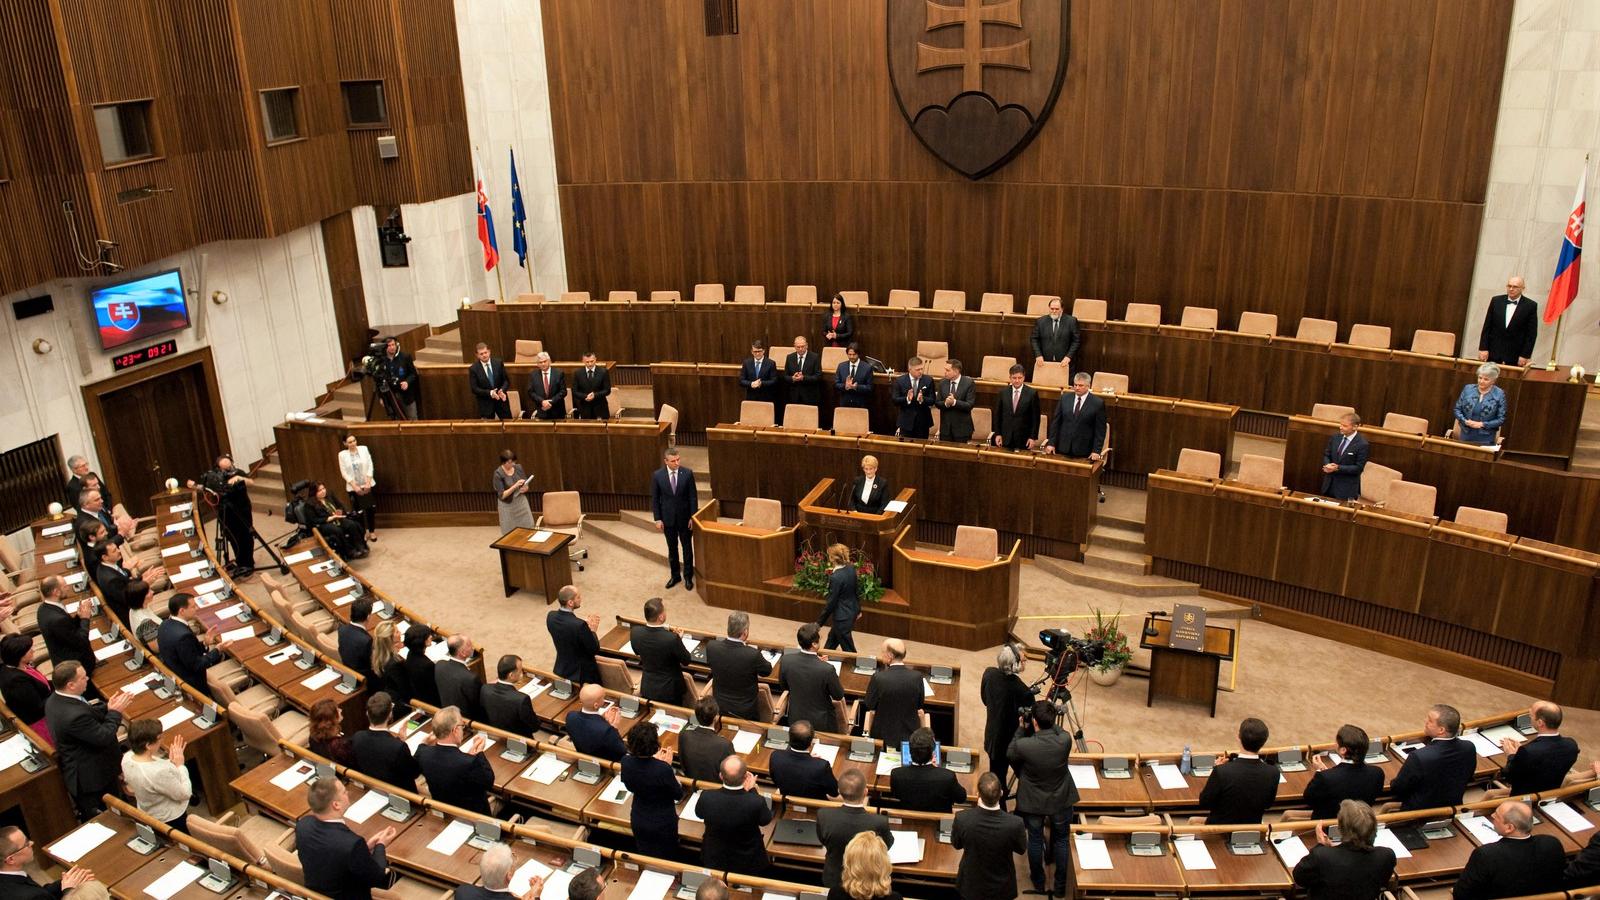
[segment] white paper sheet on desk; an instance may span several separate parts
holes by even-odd
[[[1095,766],[1088,764],[1069,764],[1069,772],[1076,787],[1080,790],[1097,790],[1100,786],[1097,772]]]
[[[208,559],[200,559],[198,560],[193,560],[180,564],[179,569],[180,572],[200,571],[205,569],[210,563]]]
[[[522,864],[512,875],[508,890],[515,897],[520,897],[528,892],[531,886],[532,879],[536,877],[547,878],[552,874],[553,870],[536,859],[530,859]]]
[[[76,588],[85,582],[87,578],[87,572],[79,571],[68,575],[64,576],[63,580],[68,584]]]
[[[222,619],[237,617],[244,609],[243,603],[234,603],[213,612],[217,617]]]
[[[448,657],[448,646],[446,641],[442,640],[438,640],[428,646],[425,652],[425,656],[429,659],[439,663]]]
[[[216,578],[195,586],[194,590],[203,593],[218,591],[224,587],[224,581],[220,578]]]
[[[193,710],[190,710],[180,705],[158,718],[163,731],[172,729],[193,718],[197,715]]]
[[[703,792],[702,790],[696,790],[685,806],[680,816],[683,820],[697,822],[704,822],[697,812],[697,807]]]
[[[75,862],[116,834],[113,830],[96,822],[89,822],[63,837],[47,849],[51,856],[68,863]]]
[[[732,737],[732,745],[736,753],[742,755],[750,753],[760,742],[762,735],[756,732],[740,730]]]
[[[1397,858],[1408,858],[1412,856],[1411,852],[1393,833],[1390,829],[1380,826],[1377,830],[1374,837],[1373,845],[1387,847],[1393,851]]]
[[[1464,736],[1472,745],[1476,753],[1479,757],[1487,758],[1503,753],[1500,747],[1480,732],[1473,732]]]
[[[760,900],[798,900],[798,895],[794,894],[781,894],[766,889],[762,894]]]
[[[308,689],[315,690],[330,684],[339,679],[340,673],[330,667],[326,667],[317,673],[303,680],[301,684]]]
[[[782,655],[780,651],[772,650],[765,650],[760,653],[766,661],[772,665],[776,665],[780,660]]]
[[[192,531],[192,523],[185,521],[166,525],[163,530],[163,535],[183,531]]]
[[[276,666],[298,656],[299,650],[297,646],[292,645],[264,655],[264,659],[271,665]]]
[[[889,859],[892,864],[913,864],[918,863],[922,860],[924,852],[923,842],[916,831],[907,831],[893,830],[891,834],[893,842],[888,851]]]
[[[1113,866],[1106,841],[1089,835],[1080,834],[1075,837],[1073,846],[1076,852],[1078,867],[1085,870],[1111,870]]]
[[[430,733],[429,729],[420,728],[404,741],[414,755],[419,747],[425,743]]]
[[[143,893],[157,900],[165,900],[192,884],[205,874],[205,869],[185,861],[179,863],[158,879],[145,888]]]
[[[531,698],[537,698],[545,692],[551,687],[551,683],[542,681],[536,678],[531,678],[518,690]]]
[[[1541,803],[1537,809],[1545,812],[1561,827],[1570,833],[1574,834],[1595,828],[1594,824],[1565,802],[1557,800]]]
[[[121,691],[130,695],[136,695],[146,692],[155,684],[160,682],[161,678],[160,674],[151,674],[142,679],[126,683],[120,687]]]
[[[482,738],[483,742],[483,751],[486,752],[492,748],[498,743],[497,739],[485,732],[479,731],[475,733],[468,733],[467,740],[469,741],[475,738]]]
[[[351,604],[358,598],[352,593],[336,597],[333,601],[335,607],[343,607]]]
[[[689,635],[685,634],[680,636],[683,645],[687,651],[691,653],[702,643],[697,639]]]
[[[131,646],[127,640],[120,640],[98,649],[94,653],[96,660],[101,662],[121,654],[130,650]]]
[[[67,533],[71,531],[74,523],[71,520],[59,525],[52,526],[42,529],[40,533],[42,537],[51,537]]]
[[[924,695],[925,698],[930,698],[935,695],[935,691],[931,683],[925,678],[923,679]]]
[[[886,748],[878,757],[875,768],[875,774],[879,776],[886,775],[901,764],[900,754],[898,750],[891,750]]]
[[[108,635],[102,633],[97,627],[92,627],[89,633],[89,637],[91,641],[95,641],[100,640]]]
[[[185,543],[165,548],[161,550],[160,555],[163,558],[168,558],[184,554],[189,553],[191,549],[189,543]]]
[[[552,532],[548,530],[540,530],[534,532],[527,540],[528,543],[541,543],[550,539]]]
[[[1286,868],[1292,871],[1297,863],[1303,858],[1309,854],[1309,850],[1301,835],[1297,833],[1292,833],[1282,838],[1272,841],[1273,846]]]
[[[1179,768],[1173,764],[1151,764],[1151,771],[1156,780],[1159,787],[1168,790],[1184,790],[1188,788],[1188,783]]]
[[[10,768],[20,762],[27,756],[31,744],[24,735],[19,732],[3,742],[0,742],[0,769]]]
[[[612,779],[600,793],[598,798],[609,803],[620,804],[625,802],[631,797],[631,793],[623,783],[620,774]]]
[[[315,774],[315,768],[313,764],[301,761],[296,763],[272,778],[269,783],[281,790],[291,791],[308,781]]]
[[[185,502],[169,506],[169,513],[176,514],[186,513],[192,511],[193,507],[193,502]]]
[[[825,760],[831,765],[835,763],[841,750],[841,745],[838,744],[815,742],[812,746],[814,756]]]
[[[386,807],[389,799],[383,792],[369,789],[360,799],[348,807],[344,816],[345,820],[359,824],[366,822],[372,815]]]
[[[337,581],[329,583],[323,586],[329,593],[335,593],[348,590],[356,586],[357,582],[353,576],[348,576]]]
[[[1499,841],[1501,836],[1495,829],[1491,820],[1485,816],[1472,815],[1470,816],[1458,816],[1457,820],[1471,835],[1479,845],[1486,845]]]
[[[453,855],[474,833],[475,829],[471,823],[459,820],[454,820],[447,826],[427,845],[427,849],[446,856]]]
[[[661,900],[673,889],[677,882],[676,876],[651,870],[643,870],[640,875],[637,883],[628,896],[628,900]]]
[[[553,753],[546,752],[539,757],[520,774],[521,778],[532,780],[538,783],[548,785],[552,784],[565,772],[571,767],[571,762]]]
[[[546,877],[544,887],[540,895],[540,900],[567,900],[573,874],[563,870],[556,870]]]
[[[680,733],[687,724],[687,720],[670,714],[663,710],[659,710],[648,720],[657,725],[660,730],[672,733]]]
[[[626,655],[633,655],[634,651],[630,639],[623,644],[619,649],[619,653]]]
[[[309,560],[314,557],[314,552],[310,550],[303,551],[288,555],[284,557],[284,562],[289,565],[292,565]]]
[[[308,572],[315,574],[320,574],[327,571],[340,563],[336,560],[329,559],[312,565],[308,567]],[[306,558],[310,558],[312,551],[305,551]]]
[[[1173,845],[1184,869],[1196,871],[1213,870],[1217,867],[1204,840],[1196,839],[1177,839],[1173,841]]]
[[[247,625],[242,627],[237,628],[221,633],[220,638],[225,641],[238,641],[250,639],[255,635],[254,626]]]
[[[62,550],[53,552],[44,555],[42,559],[44,563],[51,564],[76,558],[77,552],[75,548],[69,548]]]
[[[200,574],[198,570],[181,570],[169,575],[169,581],[173,584],[182,584],[197,579]]]
[[[904,511],[907,507],[907,503],[899,500],[893,500],[885,503],[885,512],[890,513],[898,513]]]
[[[1500,740],[1509,739],[1519,744],[1525,742],[1526,737],[1513,726],[1508,724],[1502,724],[1483,729],[1481,733],[1498,746]]]
[[[194,601],[197,608],[201,609],[205,609],[215,605],[222,600],[216,593],[205,593],[197,595]]]

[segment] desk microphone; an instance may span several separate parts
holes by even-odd
[[[1154,626],[1153,619],[1168,614],[1164,611],[1158,610],[1148,612],[1149,618],[1143,630],[1143,634],[1148,637],[1153,637],[1159,634],[1158,629]]]

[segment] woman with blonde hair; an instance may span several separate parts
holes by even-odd
[[[892,872],[887,849],[882,839],[869,830],[858,834],[848,843],[844,852],[839,886],[829,890],[828,900],[900,900],[901,895],[893,890],[891,878]]]
[[[373,628],[371,659],[371,670],[376,678],[375,689],[386,691],[397,708],[409,707],[411,692],[403,658],[399,654],[403,636],[392,620],[382,620]]]
[[[816,623],[819,628],[831,623],[830,634],[823,649],[839,648],[850,653],[857,652],[853,640],[853,623],[861,615],[858,579],[849,548],[842,544],[834,544],[827,548],[828,563],[833,567],[829,577],[826,607]]]

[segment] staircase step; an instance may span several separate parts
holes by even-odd
[[[461,362],[459,352],[453,352],[447,349],[426,348],[418,351],[414,358],[417,363],[451,364]]]
[[[278,481],[282,481],[282,469],[275,452],[268,460],[264,462],[256,469],[256,474],[251,478],[258,479],[264,476],[274,477]]]
[[[1166,597],[1195,596],[1199,593],[1197,584],[1155,575],[1142,574],[1136,575],[1095,568],[1083,564],[1041,555],[1034,557],[1034,563],[1043,570],[1070,583],[1102,589],[1110,592],[1139,597]]]
[[[619,516],[619,522],[625,526],[629,526],[638,531],[653,534],[657,534],[653,517],[650,512],[637,510],[621,510]]]
[[[426,343],[444,345],[459,348],[462,342],[461,333],[458,326],[435,332],[427,338]]]
[[[648,531],[632,522],[624,521],[607,521],[586,519],[584,523],[584,536],[610,543],[660,564],[664,570],[667,564],[666,546],[651,524]]]
[[[1149,564],[1143,553],[1107,547],[1089,546],[1084,552],[1085,564],[1096,569],[1134,575],[1148,575]]]
[[[1145,549],[1143,529],[1114,524],[1097,518],[1096,524],[1089,531],[1089,543],[1094,546],[1143,553]]]

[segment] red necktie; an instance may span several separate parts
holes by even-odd
[[[547,398],[550,393],[550,379],[549,372],[547,369],[544,374],[544,393]]]

